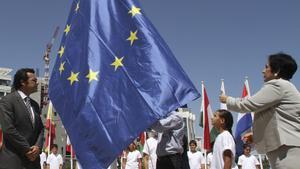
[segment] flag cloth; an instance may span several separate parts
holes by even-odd
[[[51,150],[50,149],[51,145],[54,144],[54,140],[56,136],[55,122],[54,124],[53,119],[53,106],[51,100],[48,105],[48,107],[46,123],[45,127],[47,131],[45,145],[45,151],[48,152],[48,156],[49,155]]]
[[[216,129],[212,126],[211,120],[213,116],[213,113],[211,108],[206,90],[203,81],[202,83],[202,100],[201,113],[200,117],[202,117],[202,119],[200,123],[200,126],[203,127],[203,147],[205,150],[209,150],[212,148],[212,144],[210,143],[214,142],[217,135],[218,134]]]
[[[222,94],[226,95],[224,81],[224,79],[221,79],[221,88],[220,89]],[[224,109],[227,110],[227,105],[224,103],[220,103],[220,109]]]
[[[190,80],[166,44],[146,17],[137,0],[89,0],[79,1],[75,0],[72,5],[59,49],[58,54],[51,76],[49,84],[49,96],[56,110],[59,114],[72,143],[72,145],[83,168],[88,169],[96,169],[107,168],[112,161],[143,131],[175,109],[199,97],[199,94]]]
[[[244,141],[243,143],[242,137],[243,135],[251,130],[252,126],[252,114],[250,113],[238,113],[236,129],[235,133],[236,149],[236,155],[239,156],[243,154],[243,147]],[[242,98],[245,98],[250,97],[250,90],[248,80],[246,79],[244,83]]]
[[[75,157],[75,153],[72,146],[71,142],[68,135],[67,134],[66,148],[66,155],[69,155],[70,158],[74,158]]]

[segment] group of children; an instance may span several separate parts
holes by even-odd
[[[188,153],[190,169],[204,169],[206,164],[208,169],[237,169],[235,168],[244,169],[259,169],[259,164],[258,160],[254,156],[250,154],[251,150],[251,146],[247,144],[244,145],[244,154],[238,158],[238,165],[236,165],[235,160],[235,142],[231,131],[233,123],[233,119],[232,115],[229,111],[222,109],[215,111],[212,119],[212,123],[215,128],[219,131],[219,135],[216,138],[214,144],[212,154],[207,155],[207,160],[205,161],[201,152],[196,151],[197,144],[195,140],[190,141],[190,150]]]
[[[244,154],[239,157],[237,165],[236,166],[235,159],[235,142],[231,131],[233,123],[233,118],[231,113],[226,110],[220,109],[215,112],[212,119],[212,124],[219,132],[219,133],[215,140],[212,152],[207,155],[206,160],[203,156],[202,152],[197,151],[197,143],[195,140],[191,140],[189,144],[190,149],[187,153],[189,164],[190,169],[238,169],[259,169],[259,162],[254,156],[250,154],[251,150],[251,146],[246,144],[244,146]],[[122,163],[121,168],[124,169],[142,169],[142,166],[147,169],[156,169],[156,150],[157,140],[155,139],[155,135],[151,135],[146,141],[143,150],[143,154],[138,151],[135,143],[131,143],[128,147],[128,149],[124,151],[121,159]],[[61,169],[63,164],[63,160],[60,154],[57,153],[57,145],[51,145],[51,153],[46,160],[46,155],[41,155],[41,164],[42,168],[53,169]]]
[[[205,164],[207,169],[246,169],[259,169],[259,164],[258,160],[254,156],[250,154],[251,150],[251,146],[246,144],[244,146],[244,154],[238,158],[238,162],[236,166],[235,158],[236,152],[234,139],[232,135],[233,118],[231,113],[229,111],[222,109],[215,111],[212,120],[212,124],[219,132],[219,133],[215,140],[212,152],[207,155],[206,160],[203,156],[202,152],[197,151],[197,143],[195,140],[191,140],[189,144],[190,149],[187,153],[189,164],[190,169],[205,169]],[[155,147],[155,143],[145,144],[144,147],[143,155],[137,150],[136,146],[133,142],[123,154],[122,161],[122,169],[142,169],[143,160],[147,162],[143,166],[147,169],[155,169],[156,156],[150,155],[155,153]],[[156,140],[152,137],[149,137],[151,141]]]
[[[40,159],[41,169],[62,169],[63,164],[63,160],[62,156],[58,153],[58,146],[56,144],[52,144],[50,148],[51,152],[49,156],[47,157],[45,153],[43,151],[40,155]]]

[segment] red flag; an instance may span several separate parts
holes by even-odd
[[[69,136],[67,136],[66,149],[66,154],[68,154],[72,155],[72,159],[73,158],[75,157],[75,153],[70,141]]]
[[[211,148],[211,141],[214,141],[212,140],[211,139],[211,133],[210,133],[212,128],[211,119],[213,115],[213,114],[206,91],[203,81],[202,83],[202,109],[203,123],[202,121],[204,131],[203,134],[204,134],[203,139],[204,139],[203,144],[204,142],[203,148],[206,150],[210,150]]]
[[[139,137],[140,141],[140,142],[143,146],[145,144],[146,136],[146,132],[142,132]]]
[[[49,103],[47,116],[46,125],[47,134],[46,136],[45,147],[46,153],[47,151],[49,155],[50,149],[50,147],[53,143],[54,145],[54,140],[56,136],[56,132],[55,123],[53,121],[53,107],[51,101]]]

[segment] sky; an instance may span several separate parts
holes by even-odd
[[[213,110],[219,109],[220,79],[224,79],[226,94],[236,97],[241,97],[244,80],[246,75],[249,81],[251,94],[257,92],[263,84],[262,70],[267,62],[267,55],[279,52],[285,52],[292,55],[300,65],[300,18],[300,0],[251,0],[246,1],[236,0],[223,1],[209,0],[140,0],[142,10],[148,17],[165,40],[200,93],[201,91],[201,81],[204,81],[211,106]],[[70,8],[72,0],[52,0],[48,1],[36,0],[1,0],[0,11],[0,67],[7,67],[16,70],[23,67],[29,67],[38,68],[41,76],[44,69],[43,54],[56,26],[61,28],[52,50],[51,57],[51,66],[53,66]],[[200,98],[187,105],[196,115],[196,135],[202,135],[202,130],[198,127],[201,102]],[[292,80],[298,89],[300,86],[299,69]]]

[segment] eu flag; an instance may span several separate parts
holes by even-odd
[[[199,94],[190,80],[175,58],[171,51],[150,22],[146,17],[137,0],[75,0],[72,5],[56,60],[50,80],[49,91],[50,98],[61,118],[73,145],[77,156],[84,169],[93,169],[106,168],[139,134],[159,119],[165,116],[173,110],[199,97]]]

